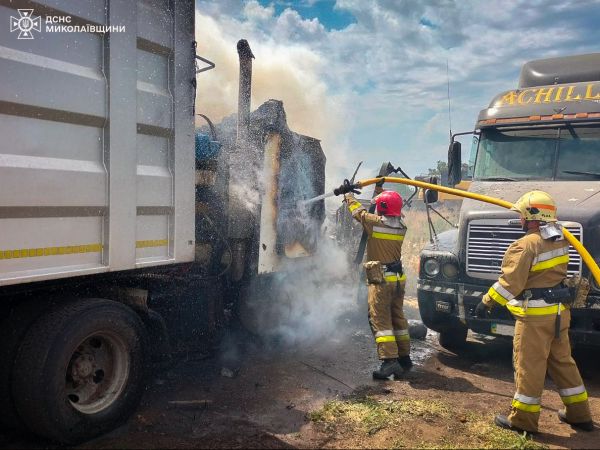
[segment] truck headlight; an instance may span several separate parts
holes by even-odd
[[[444,277],[449,278],[455,278],[458,274],[458,268],[455,264],[451,263],[444,263],[442,266],[441,270]]]
[[[437,276],[440,272],[440,264],[436,259],[430,258],[431,259],[427,259],[424,263],[423,268],[425,272],[429,277],[433,277]]]

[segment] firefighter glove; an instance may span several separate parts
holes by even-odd
[[[475,315],[479,318],[483,319],[487,318],[488,312],[489,314],[490,308],[482,301],[480,301],[476,307],[475,310]]]

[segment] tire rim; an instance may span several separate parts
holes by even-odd
[[[130,361],[126,344],[120,336],[108,331],[101,331],[88,336],[79,344],[71,357],[66,373],[65,380],[66,395],[69,402],[75,409],[84,414],[95,414],[109,407],[119,398],[123,391],[128,379],[130,368]]]

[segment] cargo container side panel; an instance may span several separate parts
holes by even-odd
[[[136,261],[139,266],[170,261],[184,262],[193,260],[194,189],[193,180],[193,115],[191,110],[179,111],[182,104],[190,104],[193,96],[192,81],[194,76],[192,47],[193,37],[193,2],[179,2],[164,0],[138,0],[137,101],[138,134],[137,139],[137,230]],[[176,80],[181,70],[189,76],[178,84]],[[186,48],[190,50],[179,59],[178,55]],[[187,23],[187,28],[177,29]]]
[[[174,112],[174,160],[173,164],[175,176],[174,192],[175,220],[173,225],[174,231],[174,249],[175,257],[179,260],[193,261],[195,245],[194,237],[195,199],[194,115],[195,91],[193,84],[195,79],[194,19],[195,14],[194,9],[195,4],[193,0],[175,0],[175,16],[174,27],[176,47],[175,46],[173,71],[175,107]]]
[[[194,235],[194,190],[193,95],[194,63],[192,45],[194,38],[194,1],[143,0],[136,9],[129,0],[88,0],[81,2],[62,0],[41,0],[28,3],[44,22],[45,15],[72,16],[72,24],[117,25],[125,30],[107,34],[78,32],[68,33],[36,32],[33,40],[20,40],[8,27],[0,27],[0,141],[0,286],[146,266],[193,261]],[[0,20],[8,24],[11,16],[19,15],[17,2],[0,2]]]
[[[3,138],[0,144],[0,285],[64,277],[72,273],[82,274],[107,271],[102,251],[106,247],[103,234],[104,220],[108,211],[108,175],[104,162],[104,128],[107,122],[107,84],[104,74],[104,36],[97,34],[36,32],[33,40],[23,40],[7,26],[0,29],[0,134]],[[61,2],[50,2],[46,5],[32,2],[35,16],[71,14],[61,8]],[[106,5],[104,0],[93,0],[85,5],[98,24],[105,23]],[[9,24],[10,17],[19,16],[16,3],[0,5],[0,21]]]
[[[137,263],[152,263],[167,260],[169,257],[169,242],[167,238],[169,230],[169,215],[162,215],[153,214],[149,215],[138,215],[137,226],[136,257]],[[159,237],[164,236],[164,238]]]
[[[152,207],[160,208],[164,211],[167,210],[171,215],[173,206],[173,199],[172,180],[170,164],[170,147],[172,140],[165,137],[138,134],[137,137],[137,198],[138,214],[141,207],[148,211]]]
[[[87,120],[95,121],[94,125],[98,125],[98,117],[101,125],[106,115],[106,101],[95,101],[99,98],[104,99],[106,85],[103,73],[103,35],[88,33],[48,33],[44,31],[35,34],[34,39],[18,39],[18,33],[10,31],[10,26],[1,26],[0,31],[0,56],[2,60],[2,82],[0,86],[0,101],[10,103],[15,110],[32,117],[40,116],[36,108],[53,111],[52,121],[62,117],[69,121],[81,122],[81,117],[72,118],[75,114],[91,116]],[[11,17],[20,16],[16,9],[0,6],[0,23],[9,24]],[[88,96],[68,95],[74,92],[87,92]],[[53,14],[63,14],[53,10]],[[40,14],[34,10],[35,15]]]
[[[109,125],[106,130],[105,163],[109,169],[109,213],[107,218],[106,237],[108,244],[108,261],[111,271],[129,269],[135,266],[136,230],[136,201],[135,197],[136,187],[136,85],[137,81],[136,68],[136,37],[137,15],[135,8],[131,8],[131,2],[126,0],[110,0],[108,25],[125,26],[127,33],[111,33],[107,41],[106,58],[107,75],[109,86]]]
[[[147,176],[144,180],[138,180],[138,205],[173,206],[172,195],[172,169],[171,165],[172,141],[172,116],[173,100],[168,88],[168,68],[170,57],[159,55],[151,55],[156,57],[148,63],[142,62],[148,58],[149,53],[138,49],[138,92],[137,96],[138,106],[137,112],[138,120],[137,150],[138,176]],[[154,187],[153,180],[158,184]]]
[[[106,203],[106,174],[102,160],[102,148],[103,132],[101,128],[25,117],[18,117],[11,114],[0,114],[0,135],[3,141],[0,148],[0,208],[13,207],[26,208],[31,211],[41,206],[105,207]]]
[[[0,218],[0,250],[0,272],[3,278],[14,280],[47,273],[51,271],[57,273],[74,270],[97,268],[102,265],[102,217],[60,217],[50,218],[46,217],[34,218],[22,217],[24,218]]]
[[[139,0],[137,4],[138,17],[137,62],[137,199],[136,264],[150,264],[173,260],[172,242],[173,238],[168,225],[173,219],[173,172],[171,163],[173,150],[173,97],[169,88],[169,73],[171,69],[174,43],[172,26],[174,20],[168,13],[170,5]]]

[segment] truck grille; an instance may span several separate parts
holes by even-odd
[[[497,279],[500,269],[503,257],[509,245],[516,240],[524,235],[520,225],[509,225],[508,219],[487,219],[483,220],[474,220],[470,222],[468,227],[466,269],[468,275],[476,278]],[[581,273],[582,262],[580,256],[574,248],[570,245],[569,254],[568,275]],[[581,241],[582,237],[582,226],[575,222],[561,222],[562,225]]]

